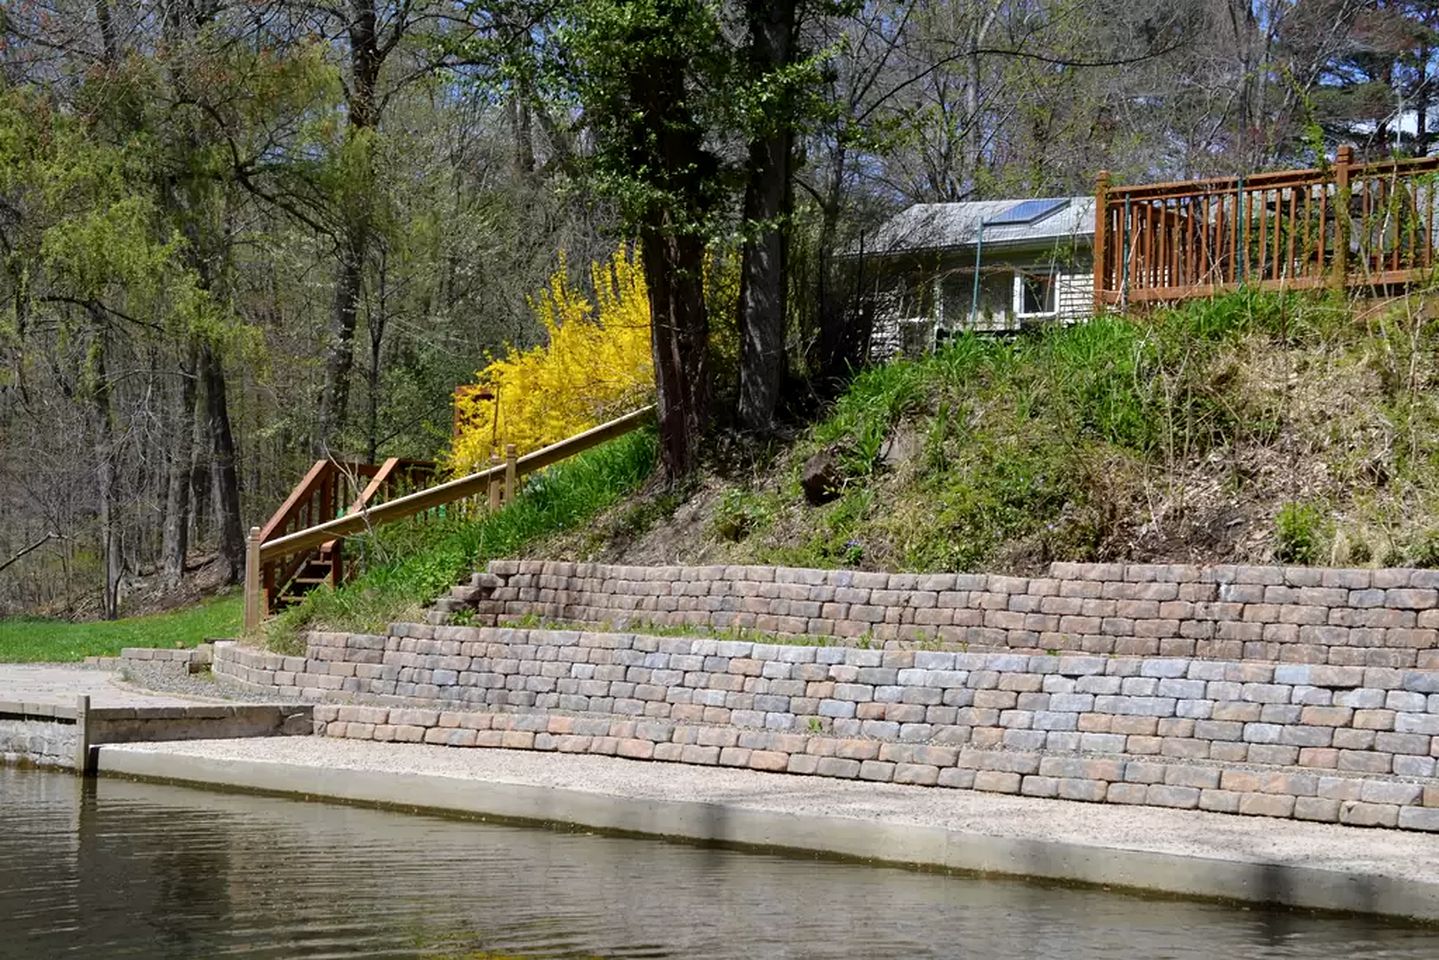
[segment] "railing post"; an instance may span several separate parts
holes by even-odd
[[[1336,294],[1343,296],[1347,289],[1348,259],[1352,228],[1350,208],[1351,194],[1351,167],[1353,163],[1353,148],[1344,144],[1336,151],[1335,172],[1336,195],[1335,204],[1335,248],[1330,278],[1331,286]]]
[[[495,511],[500,507],[501,487],[501,481],[498,470],[501,462],[498,453],[492,450],[490,461],[491,475],[488,485],[488,507],[491,512]]]
[[[505,475],[504,498],[505,505],[513,502],[516,492],[517,475],[516,454],[516,445],[511,443],[506,445],[505,452]]]
[[[244,632],[250,633],[258,629],[264,614],[261,580],[260,537],[260,527],[250,527],[247,542],[244,595]]]
[[[1108,247],[1107,227],[1109,220],[1107,204],[1107,197],[1110,181],[1110,172],[1102,169],[1096,176],[1095,198],[1095,228],[1093,248],[1094,266],[1094,313],[1096,317],[1104,311],[1109,274],[1107,261]]]

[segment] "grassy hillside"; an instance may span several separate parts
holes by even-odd
[[[752,460],[740,480],[711,477],[666,522],[647,535],[573,538],[563,546],[571,555],[643,562],[675,559],[919,570],[1037,570],[1051,560],[1253,561],[1439,565],[1439,340],[1420,300],[1359,308],[1322,299],[1242,294],[1142,316],[1108,318],[1009,339],[964,336],[924,359],[897,362],[862,373],[828,415],[792,444]],[[844,477],[838,498],[817,508],[806,503],[799,481],[807,457],[831,450]]]
[[[72,622],[42,619],[18,619],[0,620],[0,662],[45,662],[78,661],[92,655],[113,656],[126,646],[169,647],[192,647],[208,638],[235,637],[241,627],[242,599],[233,593],[174,611],[113,621]]]

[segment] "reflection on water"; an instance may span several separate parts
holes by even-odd
[[[984,880],[478,823],[108,780],[83,788],[69,776],[0,769],[0,957],[502,957],[902,958],[931,957],[1078,960],[1085,958],[1439,958],[1439,933],[1369,921],[1136,898],[1020,882]]]

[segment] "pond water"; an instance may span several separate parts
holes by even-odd
[[[111,780],[82,785],[70,776],[0,768],[0,958],[42,958],[68,956],[170,958],[246,957],[617,958],[1025,958],[1029,960],[1104,958],[1439,958],[1439,931],[1359,919],[1144,898],[1025,882],[981,879],[458,820]]]

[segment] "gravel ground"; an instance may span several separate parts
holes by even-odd
[[[770,774],[746,770],[645,762],[607,757],[295,737],[122,745],[111,749],[155,752],[225,761],[259,761],[341,772],[351,770],[424,775],[555,788],[627,798],[703,802],[736,809],[933,826],[970,834],[1162,853],[1248,863],[1288,864],[1350,872],[1372,872],[1414,881],[1439,882],[1439,836],[1147,807],[1113,806],[972,792]]]
[[[264,703],[288,702],[298,698],[281,696],[277,691],[264,691],[252,690],[217,677],[210,673],[193,674],[157,663],[127,662],[122,670],[123,678],[122,685],[130,689],[189,698],[231,702]]]

